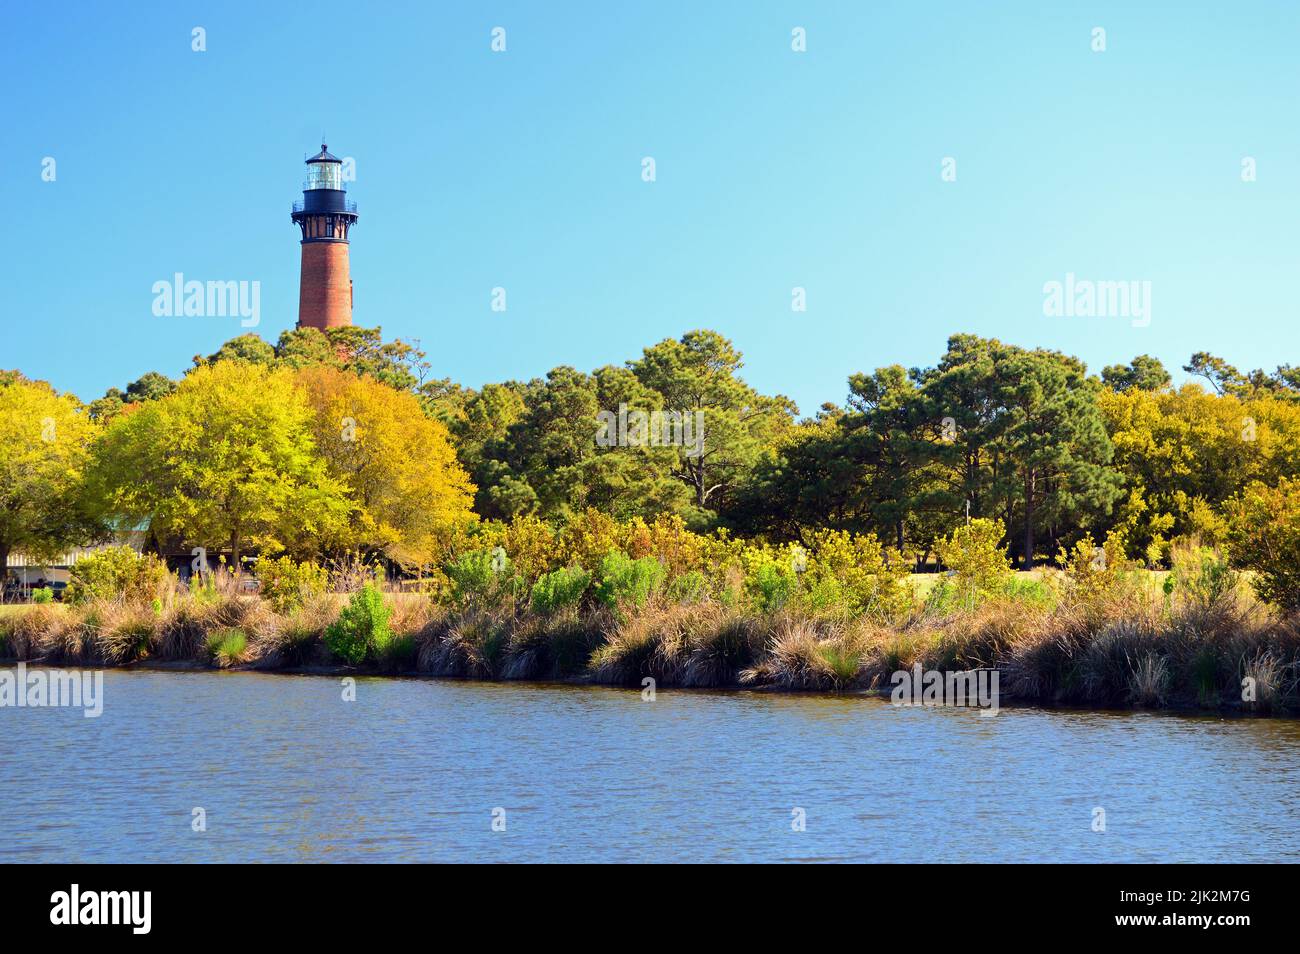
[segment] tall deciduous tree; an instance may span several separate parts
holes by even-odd
[[[235,567],[250,544],[269,554],[285,549],[301,550],[337,534],[351,507],[341,482],[329,476],[311,435],[312,412],[289,372],[241,362],[223,362],[194,369],[170,396],[141,405],[116,419],[96,446],[92,477],[109,516],[149,522],[157,537],[178,536],[194,546],[231,550]]]
[[[297,376],[314,412],[313,429],[316,445],[329,465],[330,473],[347,487],[356,508],[340,539],[344,546],[382,552],[405,566],[423,566],[433,563],[454,531],[472,520],[473,487],[454,455],[445,426],[425,415],[416,396],[387,386],[374,379],[331,368],[318,367],[300,371]]]
[[[90,542],[103,530],[86,509],[81,483],[88,456],[88,443],[96,428],[74,397],[59,394],[43,382],[31,382],[15,372],[0,374],[0,584],[6,578],[9,555],[18,550],[37,558],[50,556],[69,546]]]

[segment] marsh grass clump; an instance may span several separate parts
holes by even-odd
[[[0,618],[0,622],[7,648],[6,653],[19,660],[30,661],[43,655],[46,650],[42,647],[60,644],[64,641],[65,631],[75,627],[75,621],[65,608],[56,604],[44,604],[20,608],[16,611]]]
[[[434,620],[447,612],[445,608],[439,606],[428,594],[420,592],[397,592],[387,594],[386,598],[391,608],[389,623],[391,630],[395,633],[412,635],[422,630]]]
[[[1065,682],[1072,647],[1057,627],[1027,632],[1012,642],[999,665],[1002,672],[1001,689],[1011,697],[1034,701],[1051,702]]]
[[[1296,663],[1287,664],[1279,654],[1271,650],[1259,650],[1251,657],[1242,659],[1242,705],[1249,711],[1268,713],[1276,711],[1281,705],[1285,696],[1295,692],[1295,679],[1287,679],[1288,671],[1295,673]]]
[[[717,624],[716,610],[655,600],[640,612],[630,615],[617,615],[607,631],[606,643],[592,654],[590,672],[594,681],[610,684],[637,684],[647,677],[654,679],[659,686],[681,685],[691,656]],[[696,678],[703,678],[702,660],[696,671]]]
[[[1133,677],[1139,662],[1147,666],[1145,674],[1152,674],[1150,659],[1155,658],[1157,646],[1150,633],[1140,626],[1127,621],[1108,624],[1093,640],[1088,643],[1078,657],[1079,677],[1078,690],[1081,701],[1102,705],[1116,705],[1133,698],[1147,698],[1147,694],[1137,691],[1149,687],[1133,683]],[[1168,663],[1161,655],[1161,667],[1158,671],[1162,678],[1168,678]],[[1167,684],[1158,697],[1163,700],[1167,694]]]
[[[542,617],[531,617],[520,621],[509,639],[501,675],[505,679],[515,680],[568,678],[585,672],[590,656],[604,640],[599,625],[594,617],[583,618],[574,608]]]
[[[373,655],[376,665],[381,671],[390,673],[410,671],[415,668],[417,653],[416,635],[410,632],[402,633],[390,631],[387,637],[376,642],[373,651]]]
[[[157,636],[158,620],[151,607],[136,602],[105,605],[97,616],[97,629],[92,636],[97,658],[110,665],[122,665],[147,657]]]
[[[1147,653],[1131,664],[1128,680],[1128,691],[1129,701],[1138,706],[1162,707],[1167,703],[1171,679],[1169,666],[1167,658],[1153,653]]]
[[[509,616],[499,611],[470,609],[433,625],[416,637],[416,667],[418,671],[440,676],[481,679],[497,679],[503,664],[510,635]]]
[[[165,609],[159,622],[156,646],[158,658],[167,661],[187,661],[200,659],[206,651],[208,631],[212,628],[212,616],[207,605],[186,598]]]
[[[682,686],[711,688],[737,685],[741,672],[752,667],[763,653],[764,633],[760,620],[752,616],[731,614],[714,605],[705,618],[698,621],[691,634],[689,653],[681,673]]]
[[[770,685],[792,690],[836,690],[854,687],[861,682],[871,649],[870,643],[865,633],[835,625],[786,616],[777,619],[770,634],[766,656],[754,666],[740,673],[740,683],[747,685]]]
[[[245,661],[248,643],[247,634],[242,630],[231,627],[224,627],[208,633],[206,640],[206,648],[212,662],[220,668],[229,668]]]
[[[333,597],[322,596],[309,601],[279,621],[279,625],[260,636],[256,643],[257,665],[263,668],[298,668],[328,662],[328,651],[324,643],[325,630],[338,618],[338,608]]]

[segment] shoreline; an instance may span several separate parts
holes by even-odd
[[[556,678],[483,678],[422,672],[416,669],[387,671],[374,667],[358,667],[342,665],[272,666],[249,664],[221,666],[194,660],[137,660],[121,664],[48,662],[44,658],[28,659],[0,655],[0,669],[12,668],[22,663],[31,668],[71,670],[130,671],[182,674],[196,673],[247,674],[278,676],[305,676],[321,678],[372,678],[505,685],[588,687],[640,693],[640,686],[602,682],[588,674]],[[1157,707],[1137,705],[1083,705],[1008,697],[999,700],[997,709],[1033,709],[1046,712],[1134,712],[1203,717],[1300,719],[1300,708],[1283,707],[1270,711],[1250,710],[1245,704],[1224,702],[1212,707],[1185,703],[1168,704]],[[848,687],[840,689],[783,687],[776,685],[745,685],[738,683],[703,686],[671,684],[656,685],[656,690],[713,693],[867,698],[890,702],[890,688]],[[913,703],[899,708],[966,708],[980,711],[978,706],[970,705]]]

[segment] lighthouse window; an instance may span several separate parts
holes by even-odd
[[[341,173],[341,166],[336,163],[313,163],[309,165],[308,178],[308,189],[333,189],[342,190]]]

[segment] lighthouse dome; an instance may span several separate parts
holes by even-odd
[[[327,146],[323,143],[320,153],[306,160],[308,172],[304,190],[343,190],[342,161],[328,152]]]
[[[322,143],[320,152],[306,160],[307,163],[322,163],[326,162],[335,163],[341,163],[341,160],[328,152],[327,144]]]

